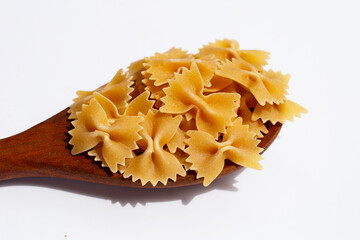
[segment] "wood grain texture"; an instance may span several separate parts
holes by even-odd
[[[111,173],[108,168],[102,168],[99,163],[95,161],[85,153],[75,156],[70,154],[71,146],[67,143],[71,136],[67,133],[71,128],[71,121],[68,119],[67,108],[47,120],[21,133],[5,139],[0,140],[0,181],[14,178],[33,177],[53,177],[122,186],[131,187],[151,188],[153,187],[149,182],[143,187],[140,181],[132,182],[131,178],[124,179],[120,173]],[[202,183],[202,179],[196,179],[196,173],[190,170],[185,177],[178,177],[176,182],[169,180],[166,186],[161,183],[156,184],[156,188],[175,187],[190,185]],[[279,133],[282,125],[279,123],[275,125],[268,125],[269,133],[263,137],[259,146],[266,150],[271,144]],[[227,160],[225,166],[219,177],[227,175],[243,167],[231,163]]]

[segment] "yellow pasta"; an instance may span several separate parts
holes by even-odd
[[[214,55],[219,61],[232,60],[232,58],[245,60],[251,64],[258,69],[261,70],[263,66],[268,64],[266,59],[269,59],[269,53],[264,51],[256,50],[240,50],[239,45],[236,41],[232,40],[225,39],[223,40],[218,40],[214,43],[210,43],[199,50],[198,57],[206,57],[212,55]]]
[[[139,134],[146,143],[144,147],[144,152],[131,160],[125,170],[124,175],[125,178],[132,176],[133,181],[140,179],[143,185],[150,181],[154,187],[160,180],[165,186],[169,178],[176,181],[176,175],[185,176],[186,173],[178,159],[172,154],[163,149],[163,148],[174,136],[181,122],[181,116],[172,117],[171,115],[165,114],[155,110],[149,110],[147,114],[144,117],[144,121],[141,123],[142,129]]]
[[[131,78],[128,73],[124,74],[122,69],[120,69],[111,81],[105,86],[101,87],[94,91],[77,91],[78,98],[74,99],[74,104],[70,106],[69,111],[70,114],[69,119],[76,119],[76,113],[81,111],[83,104],[88,104],[93,95],[94,92],[98,92],[102,94],[114,103],[118,107],[118,111],[122,113],[125,109],[127,105],[127,101],[131,99],[130,93],[134,90],[130,86],[132,85]]]
[[[69,132],[72,137],[69,143],[73,145],[72,152],[75,155],[89,150],[95,147],[100,143],[102,143],[102,147],[101,156],[97,156],[103,158],[103,159],[112,172],[116,172],[119,164],[124,166],[125,162],[125,158],[133,158],[133,150],[137,149],[136,141],[141,138],[138,133],[141,129],[139,124],[144,118],[137,116],[119,116],[115,105],[99,93],[95,93],[95,97],[90,101],[89,105],[84,105],[82,112],[77,114],[77,120],[72,122],[74,128]]]
[[[238,114],[243,120],[243,124],[248,125],[249,125],[249,130],[255,133],[258,138],[264,137],[262,135],[268,133],[268,129],[266,128],[264,124],[260,119],[256,119],[253,115],[251,111],[247,105],[245,98],[241,98],[241,102]]]
[[[237,118],[231,127],[228,127],[227,132],[220,143],[209,134],[202,131],[189,131],[188,134],[191,138],[186,140],[186,141],[189,146],[185,151],[190,156],[185,160],[193,165],[189,169],[197,171],[197,177],[199,178],[204,177],[204,185],[207,186],[219,175],[224,166],[225,159],[229,159],[233,162],[243,166],[257,169],[261,169],[261,165],[257,162],[262,159],[260,152],[263,150],[256,145],[260,142],[255,137],[255,133],[250,132],[247,125],[243,125],[241,118]]]
[[[197,59],[154,59],[145,64],[148,67],[147,72],[151,74],[150,80],[153,80],[155,86],[159,86],[165,84],[169,82],[169,80],[173,79],[175,73],[182,70],[182,67],[189,69],[192,63],[196,63],[203,78],[204,86],[211,86],[210,80],[211,80],[217,67],[217,63],[214,61],[205,61]]]
[[[260,73],[254,66],[244,60],[240,59],[232,59],[232,61],[227,60],[220,65],[220,69],[216,73],[217,75],[231,79],[250,91],[261,105],[265,105],[266,102],[271,104],[275,103],[276,104],[282,103],[286,98],[288,86],[288,75],[281,75],[280,73],[276,73],[276,74],[271,71],[267,72],[265,71]]]
[[[171,79],[181,66],[182,66],[193,59],[192,55],[187,54],[187,52],[177,48],[173,48],[168,51],[162,54],[157,52],[154,56],[144,59],[145,61],[144,65],[147,69],[146,71],[149,75],[148,79],[154,81],[154,86],[159,86],[167,83],[169,79]]]
[[[134,89],[135,90],[130,93],[131,98],[135,98],[136,97],[144,91],[145,91],[145,87],[146,87],[143,81],[145,78],[143,74],[145,72],[145,68],[143,65],[145,61],[142,59],[131,63],[128,67],[128,72],[129,76],[133,79],[130,80],[134,81],[134,85],[133,87]]]
[[[120,70],[109,83],[93,91],[77,91],[78,96],[70,107],[68,112],[74,128],[68,132],[72,137],[69,142],[73,147],[71,152],[75,155],[85,152],[114,173],[118,171],[125,178],[130,178],[134,181],[139,181],[144,185],[150,182],[154,186],[160,183],[166,185],[168,181],[175,181],[180,176],[185,176],[189,170],[195,171],[198,178],[203,178],[204,187],[208,185],[222,172],[226,158],[239,165],[256,169],[261,169],[259,162],[262,158],[259,153],[263,150],[257,146],[261,138],[268,133],[268,121],[272,124],[283,123],[306,112],[303,107],[287,99],[289,76],[272,70],[266,70],[262,67],[268,64],[269,53],[264,51],[240,49],[239,44],[233,40],[223,39],[205,45],[195,54],[191,54],[179,48],[173,48],[163,53],[156,53],[152,56],[141,59],[130,64],[127,72]]]
[[[179,127],[176,132],[172,139],[167,143],[167,146],[168,148],[171,153],[174,153],[178,150],[176,149],[185,150],[186,145],[185,147],[186,132],[180,129],[180,127]]]
[[[199,53],[195,55],[199,58],[208,57],[206,56],[212,55],[219,61],[225,61],[226,59],[230,60],[234,58],[239,59],[240,57],[237,51],[238,47],[238,43],[234,41],[228,40],[224,40],[222,41],[217,41],[214,43],[209,43],[209,45],[206,45],[199,49]]]
[[[146,78],[142,81],[146,87],[144,88],[151,93],[151,98],[153,99],[157,99],[155,100],[160,101],[161,98],[165,96],[165,94],[163,90],[164,88],[169,86],[169,84],[167,83],[163,85],[159,86],[155,86],[154,83],[156,83],[152,80],[148,80],[150,79]]]
[[[215,43],[209,43],[208,46],[216,47],[220,48],[224,48],[236,50],[239,50],[239,46],[240,47],[238,42],[234,40],[226,39],[222,39],[224,40],[216,40]],[[201,50],[202,49],[198,50],[201,51]]]
[[[306,109],[295,103],[289,100],[285,100],[284,103],[276,104],[273,105],[267,104],[265,106],[257,105],[256,106],[253,113],[251,117],[253,121],[261,119],[264,122],[269,121],[273,124],[279,122],[283,124],[286,121],[293,121],[295,116],[300,117],[302,113],[306,113],[307,111]]]
[[[261,70],[263,66],[267,65],[267,59],[269,59],[269,53],[264,51],[256,50],[240,50],[238,51],[241,58],[251,64],[256,68],[259,70]]]
[[[205,96],[203,94],[203,89],[204,87],[202,78],[197,65],[193,63],[190,70],[184,69],[182,74],[176,74],[175,79],[169,82],[170,87],[165,89],[166,96],[161,99],[164,104],[160,109],[161,112],[175,114],[184,114],[192,109],[196,109],[196,115],[195,117],[197,129],[209,133],[216,138],[219,132],[225,132],[225,127],[232,124],[232,119],[236,117],[236,112],[239,106],[237,103],[239,101],[240,95],[236,93],[215,93]]]
[[[130,116],[136,116],[140,113],[146,115],[149,110],[152,109],[153,106],[155,101],[149,99],[150,95],[150,93],[149,91],[145,91],[139,95],[131,101],[126,110],[124,114]]]
[[[190,170],[191,164],[192,163],[186,162],[186,158],[187,159],[189,155],[183,151],[178,149],[175,153],[173,153],[175,156],[183,166],[186,171]]]
[[[74,99],[73,98],[74,102],[69,108],[68,113],[70,113],[69,119],[75,119],[77,118],[76,113],[80,111],[81,111],[82,107],[83,104],[87,104],[93,96],[94,91],[77,91],[76,93],[78,97]],[[103,88],[104,87],[97,89],[97,91],[101,91]]]
[[[209,93],[218,92],[222,90],[232,84],[233,81],[230,79],[224,78],[216,75],[211,79],[210,86],[211,87],[204,87],[204,93]]]

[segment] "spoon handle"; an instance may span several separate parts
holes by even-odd
[[[22,171],[23,165],[21,159],[24,153],[23,149],[27,142],[19,142],[14,139],[18,139],[17,138],[21,139],[24,135],[22,133],[15,136],[0,140],[0,180],[4,180],[14,178],[13,176],[17,175],[17,174],[21,175],[25,177],[27,172]]]
[[[0,140],[0,180],[33,176],[47,176],[46,170],[54,159],[54,152],[56,145],[55,137],[56,131],[51,123],[57,115],[19,134]]]

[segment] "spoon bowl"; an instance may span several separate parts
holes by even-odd
[[[67,108],[52,117],[37,125],[19,134],[0,140],[0,181],[9,179],[29,177],[52,177],[76,180],[128,187],[147,188],[154,188],[149,182],[143,186],[139,180],[134,182],[129,178],[124,178],[119,172],[113,173],[107,168],[103,168],[100,163],[95,161],[85,153],[75,156],[71,155],[71,145],[67,144],[70,138],[68,131],[72,128],[70,119],[68,120]],[[165,188],[185,186],[202,183],[203,179],[196,179],[196,173],[192,171],[188,171],[186,177],[177,176],[176,182],[169,180],[166,185],[158,183],[155,188]],[[280,123],[273,125],[267,125],[269,131],[261,140],[258,146],[265,150],[270,146],[278,134],[282,126]],[[218,178],[229,174],[241,168],[241,166],[226,161],[223,169]]]

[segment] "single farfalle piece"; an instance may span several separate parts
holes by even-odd
[[[240,49],[237,41],[226,39],[221,40],[216,40],[215,43],[210,43],[206,45],[199,49],[199,53],[195,57],[202,58],[209,56],[213,56],[220,61],[232,60],[233,58],[238,59],[242,59],[246,61],[255,66],[258,70],[262,70],[264,66],[268,64],[267,61],[269,58],[269,53],[265,51],[257,50],[244,50]]]
[[[77,113],[77,119],[72,122],[74,129],[70,130],[69,133],[72,137],[69,142],[73,147],[71,153],[74,155],[94,149],[89,155],[92,156],[96,155],[97,160],[101,160],[104,161],[104,165],[109,167],[112,172],[118,171],[118,165],[125,165],[125,158],[131,158],[134,156],[132,151],[138,148],[136,141],[141,138],[138,133],[141,129],[140,123],[143,119],[143,117],[137,116],[129,116],[119,115],[116,106],[108,99],[99,93],[94,93],[94,98],[90,100],[89,105],[83,105],[82,111]],[[100,150],[97,146],[101,143],[101,154],[96,154],[100,152]]]
[[[195,56],[198,58],[202,58],[210,56],[214,56],[218,61],[225,61],[226,59],[230,60],[234,58],[238,59],[241,57],[240,56],[237,51],[239,49],[239,45],[236,41],[232,40],[225,39],[223,40],[218,40],[214,43],[209,43],[208,45],[204,45]]]
[[[269,57],[270,53],[265,51],[259,50],[246,50],[240,49],[238,42],[234,40],[224,39],[222,40],[218,40],[217,39],[215,43],[209,43],[209,46],[228,49],[232,49],[238,53],[239,57],[260,69],[264,66],[268,64],[267,60],[271,57]],[[227,59],[231,60],[231,57]],[[238,58],[237,56],[234,58]]]
[[[125,178],[131,177],[134,182],[140,179],[142,186],[149,182],[155,187],[159,181],[165,185],[167,184],[168,179],[176,181],[176,175],[185,176],[186,172],[179,161],[176,156],[165,150],[164,147],[174,136],[179,126],[182,119],[181,116],[172,117],[171,115],[162,113],[156,110],[150,109],[146,115],[140,114],[145,120],[141,123],[142,129],[139,133],[142,138],[139,146],[144,152],[132,159],[129,159],[123,174]]]
[[[227,78],[231,79],[250,91],[259,103],[259,104],[263,106],[267,103],[271,104],[275,103],[276,104],[283,103],[286,98],[288,86],[288,82],[290,77],[289,75],[284,75],[279,72],[269,71],[263,71],[259,72],[254,66],[244,60],[240,59],[232,59],[232,61],[227,60],[219,66],[220,69],[215,73],[218,75]]]
[[[143,65],[147,68],[146,72],[150,74],[149,80],[154,81],[154,86],[160,86],[164,84],[168,83],[169,80],[173,78],[175,73],[181,70],[182,67],[189,69],[192,63],[196,63],[203,77],[204,85],[210,87],[210,81],[214,74],[217,68],[217,61],[209,59],[207,60],[195,59],[192,55],[182,54],[172,54],[172,48],[169,51],[163,54],[156,54],[155,56],[145,59],[145,64]]]
[[[122,69],[120,69],[109,83],[93,91],[77,91],[78,98],[74,99],[74,103],[70,107],[68,111],[69,115],[69,119],[77,119],[77,115],[76,113],[82,110],[82,104],[88,104],[91,99],[93,98],[93,94],[96,92],[100,93],[114,103],[121,115],[127,106],[127,102],[131,99],[130,93],[134,90],[130,86],[134,83],[131,81],[132,77],[128,73],[124,73]]]
[[[268,104],[261,106],[260,104],[256,105],[254,111],[252,115],[252,120],[255,121],[260,119],[264,122],[269,121],[273,124],[275,124],[279,122],[283,124],[287,121],[293,121],[295,116],[296,117],[301,117],[301,113],[307,113],[307,110],[298,104],[290,100],[286,100],[282,103],[278,104],[272,104],[274,105]]]
[[[243,125],[241,118],[237,118],[234,122],[233,126],[227,128],[227,132],[224,134],[221,142],[217,141],[214,137],[207,133],[202,131],[188,131],[187,134],[191,137],[185,141],[190,146],[184,150],[189,156],[185,161],[192,164],[190,169],[197,172],[197,178],[205,177],[203,182],[204,186],[208,186],[221,172],[224,167],[226,158],[239,165],[255,169],[260,169],[262,168],[259,162],[262,158],[260,154],[263,148],[256,147],[260,141],[255,139],[255,133],[249,130],[249,125]]]
[[[219,132],[224,133],[226,126],[232,125],[232,120],[237,116],[236,112],[239,106],[240,95],[236,93],[213,93],[206,96],[203,93],[204,89],[202,77],[196,64],[194,62],[191,66],[190,70],[184,69],[182,74],[176,74],[175,79],[169,82],[169,87],[164,89],[166,96],[160,100],[165,104],[160,109],[161,112],[173,114],[178,114],[195,113],[196,126],[198,130],[207,132],[216,138]]]

